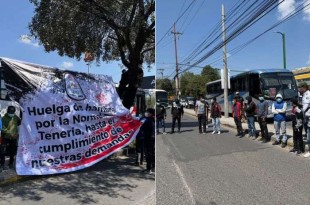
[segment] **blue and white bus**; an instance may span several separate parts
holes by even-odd
[[[256,103],[258,102],[258,95],[263,94],[266,100],[268,100],[270,106],[269,107],[268,118],[272,118],[271,107],[272,103],[275,99],[276,94],[280,93],[288,105],[288,114],[291,110],[291,104],[290,100],[293,98],[298,98],[298,90],[294,76],[294,75],[291,71],[283,69],[265,69],[263,70],[247,71],[231,77],[230,82],[231,87],[228,92],[229,110],[229,114],[233,113],[232,112],[231,107],[231,103],[237,91],[239,92],[241,97],[245,98],[248,96],[252,96],[253,101]],[[215,97],[217,98],[217,102],[224,108],[224,97],[223,90],[221,87],[221,80],[215,80],[217,81],[210,82],[206,84],[206,92],[207,90],[206,98],[208,101]]]

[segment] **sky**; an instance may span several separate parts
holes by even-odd
[[[57,52],[46,53],[43,46],[33,39],[26,38],[30,33],[28,26],[34,14],[34,6],[27,0],[1,0],[0,5],[1,10],[0,15],[0,57],[5,57],[22,61],[43,65],[60,68],[82,72],[88,72],[88,67],[82,58],[79,62],[75,59],[67,57],[62,57],[57,54]],[[101,62],[101,66],[97,66],[94,62],[90,66],[90,73],[101,74],[112,76],[114,82],[118,83],[121,76],[121,62],[115,62],[109,63]],[[156,74],[155,66],[152,66],[153,68],[149,70],[146,66],[144,69],[144,76],[151,76]]]
[[[286,0],[263,17],[249,28],[227,44],[227,63],[232,75],[239,73],[240,71],[270,68],[283,68],[283,57],[282,36],[277,32],[281,32],[285,34],[286,54],[286,59],[287,69],[291,69],[310,66],[310,7],[294,17],[266,33],[243,49],[236,53],[233,52],[234,49],[265,31],[289,13],[296,10],[300,4],[309,4],[310,0]],[[176,26],[176,32],[180,33],[177,37],[177,46],[178,62],[184,65],[179,65],[180,72],[189,67],[185,64],[193,64],[200,56],[205,54],[218,44],[212,44],[209,50],[202,51],[198,56],[191,61],[187,62],[186,59],[189,55],[213,30],[217,24],[221,22],[221,5],[223,4],[225,8],[225,15],[228,20],[230,10],[242,0],[156,0],[156,56],[157,76],[169,77],[171,80],[175,74],[175,46],[172,32],[172,26],[177,20]],[[210,65],[216,68],[223,68],[222,56],[223,52],[221,49],[196,66],[201,66]],[[188,70],[196,74],[201,72],[202,68],[194,67]],[[194,2],[180,19],[178,19],[193,1]],[[209,43],[212,43],[213,38],[209,38]],[[254,0],[247,0],[249,4]]]

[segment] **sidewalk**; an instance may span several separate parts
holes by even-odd
[[[20,176],[16,174],[15,167],[14,169],[2,170],[4,171],[0,172],[0,187],[9,185],[14,183],[23,181],[37,178],[42,177],[41,175],[37,176]],[[122,156],[128,156],[129,154],[129,149],[128,147],[124,147],[126,148],[120,150],[107,158],[102,160],[106,160],[112,158],[116,158]],[[6,157],[6,161],[5,163],[7,166],[9,159],[10,158]]]
[[[222,125],[237,129],[236,128],[236,126],[232,117],[227,117],[229,118],[222,117],[220,121]],[[288,126],[286,128],[286,133],[288,137],[287,144],[288,146],[293,147],[293,140],[292,135],[293,137],[293,132],[292,127]],[[273,123],[268,123],[267,125],[269,134],[272,133],[271,137],[271,141],[275,141],[276,137],[275,139],[274,127]],[[195,114],[195,111],[192,109],[188,109],[184,108],[184,112],[193,116],[197,116]],[[255,127],[258,131],[260,129],[258,122],[255,122]],[[242,123],[243,130],[247,128],[247,123]],[[304,142],[305,144],[305,141]]]

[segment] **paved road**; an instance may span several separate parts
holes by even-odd
[[[272,146],[271,143],[264,144],[258,141],[254,141],[246,137],[242,138],[235,137],[236,131],[230,128],[223,128],[223,134],[219,135],[211,135],[212,130],[209,127],[207,135],[198,135],[196,118],[188,115],[184,115],[182,133],[176,134],[158,135],[156,143],[156,161],[157,165],[156,174],[156,204],[161,205],[177,204],[218,205],[237,204],[239,205],[244,204],[248,205],[255,204],[292,204],[296,205],[301,204],[310,204],[310,180],[309,176],[310,168],[310,160],[288,152],[288,148],[283,148]],[[166,122],[171,122],[170,117]],[[167,123],[168,127],[172,124],[171,123]]]
[[[0,187],[0,205],[65,205],[76,205],[80,204],[113,205],[117,204],[122,205],[140,204],[143,205],[155,205],[155,174],[149,174],[141,173],[142,167],[138,167],[132,166],[133,160],[130,156],[130,158],[119,157],[121,158],[105,160],[89,168],[80,171],[64,174],[42,177],[18,183],[4,187]]]

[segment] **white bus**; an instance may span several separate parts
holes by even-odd
[[[144,89],[145,94],[145,98],[147,107],[150,107],[154,108],[156,104],[156,101],[159,100],[159,101],[164,107],[168,107],[168,95],[167,91],[159,89]]]
[[[248,71],[237,75],[230,78],[230,82],[231,88],[229,89],[228,96],[229,105],[228,107],[230,115],[232,112],[231,107],[231,103],[237,91],[239,92],[241,97],[245,98],[248,96],[252,96],[253,101],[256,103],[258,102],[258,95],[263,94],[265,98],[269,103],[269,107],[268,118],[272,118],[273,116],[271,112],[271,105],[275,98],[276,94],[280,93],[288,105],[288,114],[291,110],[291,104],[290,100],[294,98],[298,99],[298,90],[293,72],[288,70],[282,69],[267,69],[265,70]],[[215,97],[217,98],[217,102],[221,105],[222,109],[224,106],[224,97],[223,90],[221,87],[221,80],[215,80],[217,81],[210,82],[206,84],[206,92],[207,90],[206,98],[208,101]]]

